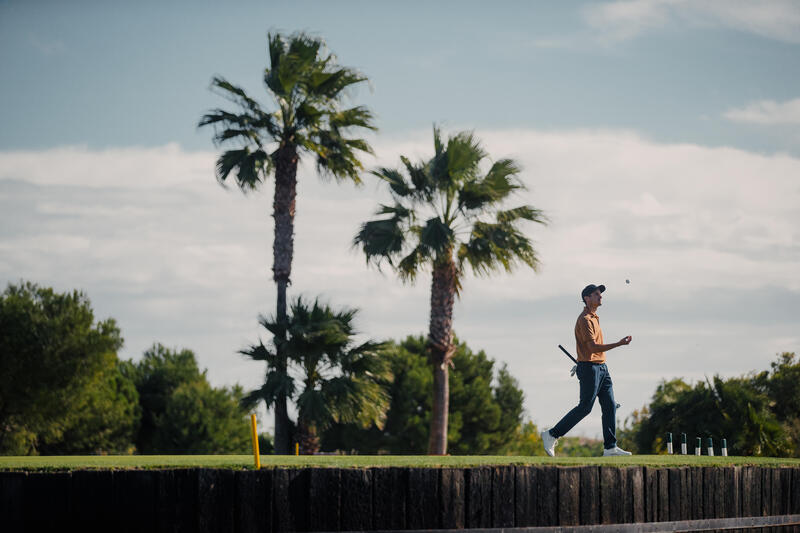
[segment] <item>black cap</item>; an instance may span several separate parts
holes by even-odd
[[[583,298],[590,295],[598,289],[602,294],[606,289],[604,285],[598,285],[590,284],[583,289],[581,293],[581,300],[585,302]]]

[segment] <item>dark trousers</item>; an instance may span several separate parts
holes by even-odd
[[[580,395],[579,404],[565,415],[550,431],[551,435],[558,438],[566,434],[581,420],[591,412],[596,398],[598,397],[602,412],[602,424],[604,444],[604,448],[608,449],[616,446],[617,442],[615,434],[616,421],[615,417],[616,411],[616,403],[614,397],[612,381],[606,365],[586,362],[578,362],[576,374],[580,383]]]

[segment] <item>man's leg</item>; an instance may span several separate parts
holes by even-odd
[[[607,368],[605,364],[598,366],[601,375],[597,394],[602,412],[602,425],[604,444],[604,449],[611,449],[617,446],[617,441],[615,433],[616,427],[616,404],[613,391],[613,384]]]
[[[579,404],[565,415],[549,432],[551,436],[558,438],[564,435],[572,429],[577,423],[591,412],[596,397],[598,393],[598,387],[600,383],[599,365],[588,363],[578,363],[577,374],[580,384]]]

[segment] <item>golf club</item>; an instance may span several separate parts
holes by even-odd
[[[575,375],[577,368],[578,361],[561,345],[559,344],[558,346],[564,354],[576,364],[574,365],[570,372],[570,376],[571,376]],[[618,409],[622,406],[618,403],[616,403],[616,408]]]

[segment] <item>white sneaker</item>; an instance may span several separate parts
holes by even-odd
[[[555,454],[554,448],[559,440],[550,434],[549,429],[546,429],[540,433],[542,439],[545,452],[550,456],[554,458]]]
[[[614,448],[604,449],[603,456],[627,456],[632,455],[632,453],[624,450],[616,446]]]

